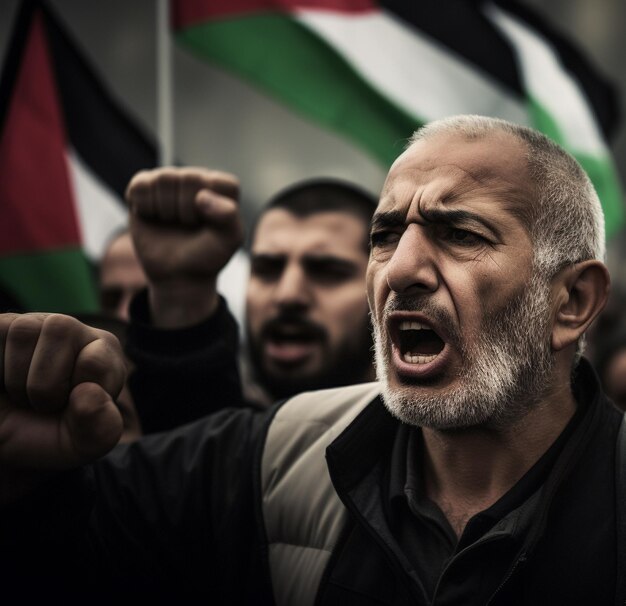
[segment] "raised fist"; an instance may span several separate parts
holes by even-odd
[[[131,181],[127,189],[126,196],[131,212],[131,229],[138,254],[151,281],[175,281],[188,278],[200,280],[217,275],[241,243],[243,235],[237,200],[238,196],[238,181],[233,175],[199,168],[162,168],[138,173]]]
[[[67,469],[86,463],[108,452],[118,441],[122,431],[122,417],[114,401],[124,385],[126,368],[119,342],[111,333],[89,327],[71,317],[58,314],[0,314],[0,468],[38,470]]]
[[[130,225],[135,247],[149,281],[151,301],[156,322],[172,326],[200,319],[215,307],[217,301],[216,284],[217,276],[243,241],[243,230],[237,201],[239,188],[238,180],[230,174],[198,168],[178,168],[168,167],[137,173],[127,188],[126,197],[131,213]]]

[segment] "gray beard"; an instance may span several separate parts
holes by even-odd
[[[554,357],[550,344],[549,324],[550,306],[550,290],[548,281],[535,274],[527,288],[518,295],[501,311],[484,317],[482,330],[477,334],[463,336],[456,331],[451,333],[450,344],[462,355],[462,364],[457,387],[442,389],[440,394],[429,396],[419,384],[391,387],[388,380],[390,347],[387,331],[382,331],[377,322],[373,321],[377,377],[381,383],[383,401],[392,415],[401,421],[413,426],[423,426],[441,430],[484,426],[496,429],[510,426],[522,418],[539,403],[547,390],[554,365]],[[383,312],[383,323],[393,310],[420,311],[449,327],[454,327],[454,322],[447,312],[434,305],[424,297],[396,297],[388,299]]]

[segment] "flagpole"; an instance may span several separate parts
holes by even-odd
[[[173,124],[172,66],[171,53],[171,35],[169,25],[169,0],[157,0],[157,120],[160,143],[159,150],[159,165],[166,166],[173,164],[173,149],[174,145]]]

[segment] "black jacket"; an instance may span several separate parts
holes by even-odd
[[[101,600],[104,604],[120,596],[160,603],[269,604],[273,603],[261,511],[259,468],[265,433],[275,410],[259,413],[248,409],[224,410],[171,433],[151,435],[136,443],[118,447],[113,453],[90,468],[55,477],[36,494],[3,512],[0,534],[0,560],[5,594],[18,591],[23,601],[43,593],[48,597],[64,594],[70,602]],[[473,544],[454,559],[442,574],[435,604],[613,604],[616,584],[615,443],[621,416],[601,393],[592,370],[584,361],[573,386],[577,398],[585,413],[530,507],[505,522],[501,533],[480,544]],[[319,589],[318,604],[424,604],[417,580],[400,556],[386,525],[384,497],[386,467],[399,425],[375,399],[326,451],[334,487],[351,514],[340,544],[333,555]]]
[[[222,604],[257,604],[272,603],[259,505],[258,460],[269,413],[261,414],[246,410],[228,410],[166,435],[155,435],[119,449],[89,470],[59,478],[32,498],[3,513],[0,549],[6,588],[18,586],[23,597],[43,591],[47,596],[71,592],[78,600],[94,594],[106,600],[119,593],[159,603],[205,601]],[[474,545],[449,565],[441,581],[436,604],[613,604],[616,577],[614,446],[620,416],[598,393],[586,368],[578,382],[590,405],[587,414],[563,451],[538,497],[529,520],[512,519],[501,535],[481,545]],[[320,590],[320,604],[423,604],[413,576],[396,554],[385,528],[382,499],[384,465],[397,425],[378,403],[374,401],[326,453],[335,487],[352,515],[340,548],[333,556]]]
[[[225,300],[221,296],[216,312],[207,320],[191,328],[171,330],[157,329],[152,326],[146,288],[133,298],[130,310],[131,321],[128,327],[125,343],[125,351],[133,366],[129,378],[129,385],[144,434],[167,431],[227,407],[239,407],[246,404],[243,400],[238,364],[239,337],[237,324],[227,307]]]

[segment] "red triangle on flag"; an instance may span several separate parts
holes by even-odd
[[[79,245],[81,240],[67,162],[65,128],[42,18],[38,11],[32,22],[10,100],[0,143],[0,195],[1,209],[0,232],[0,254],[41,251]]]

